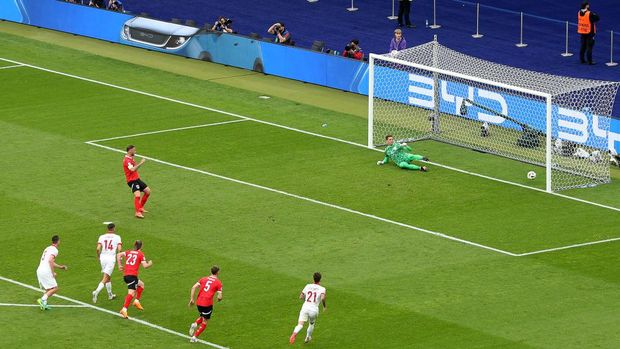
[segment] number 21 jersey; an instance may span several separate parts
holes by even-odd
[[[319,305],[321,302],[321,295],[324,295],[326,291],[325,287],[318,284],[307,284],[304,288],[302,292],[305,296],[305,301],[302,308],[310,308],[318,311]]]

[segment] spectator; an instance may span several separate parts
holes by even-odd
[[[64,0],[67,2],[77,4],[82,4],[82,0]]]
[[[106,7],[104,1],[105,0],[90,0],[88,6],[105,9]]]
[[[403,20],[408,28],[415,28],[415,25],[411,23],[410,18],[410,12],[411,4],[412,0],[399,0],[399,4],[398,17],[399,28],[403,26]]]
[[[599,21],[599,16],[595,13],[590,11],[590,6],[588,0],[582,3],[580,11],[578,13],[578,32],[581,36],[580,61],[584,65],[586,62],[585,58],[587,57],[587,64],[594,65],[595,63],[592,58],[592,51],[595,43],[596,27],[595,23]]]
[[[353,39],[346,45],[343,52],[342,51],[342,56],[358,60],[362,60],[364,56],[362,50],[359,45],[359,40],[355,39]]]
[[[292,45],[291,35],[289,31],[285,27],[284,23],[280,22],[276,22],[268,29],[268,33],[275,35],[274,42],[286,45]]]
[[[211,30],[221,32],[229,33],[233,33],[232,24],[234,22],[230,19],[222,16],[218,18],[218,19],[214,24],[211,29]]]
[[[407,44],[405,39],[402,35],[402,30],[398,28],[394,30],[394,36],[391,40],[390,45],[389,52],[394,53],[394,51],[399,51],[403,50],[407,48]]]
[[[124,12],[122,2],[119,0],[109,0],[108,9],[109,10],[119,12]]]

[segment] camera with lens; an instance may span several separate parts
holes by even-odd
[[[344,51],[358,51],[359,49],[359,42],[357,39],[353,39],[345,46]]]

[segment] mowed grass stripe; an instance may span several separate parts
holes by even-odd
[[[314,136],[361,147],[365,147],[365,145],[349,141],[345,139],[322,134],[267,121],[259,118],[253,118],[224,110],[176,99],[112,84],[75,75],[23,63],[23,64],[32,68],[48,72],[82,80],[135,93],[194,107],[236,117],[250,120],[306,134],[310,134]],[[481,175],[477,173],[455,168],[451,166],[438,163],[433,163],[434,165],[469,175],[475,176],[489,180],[497,181],[504,184],[513,185],[542,192],[543,191],[535,186],[524,185],[519,183],[512,182],[486,175]],[[586,200],[585,199],[554,193],[548,193],[566,199],[571,200],[615,211],[620,211],[620,208]],[[19,63],[19,62],[3,58],[0,58],[7,61]]]
[[[3,82],[0,87],[4,100],[2,107],[4,121],[66,136],[79,141],[152,131],[157,131],[162,129],[238,120],[238,118],[188,107],[153,98],[106,87],[29,68],[9,69],[0,75]]]
[[[223,125],[215,129],[195,129],[101,143],[121,150],[127,142],[139,143],[144,155],[307,197],[407,224],[424,228],[494,247],[518,253],[619,236],[620,232],[611,225],[615,218],[604,210],[586,205],[580,205],[540,193],[535,193],[434,167],[430,173],[404,171],[391,166],[376,167],[377,153],[253,123]],[[390,203],[399,203],[409,210],[390,209]],[[591,222],[599,220],[601,229],[593,232]],[[485,223],[490,221],[504,221],[500,228]],[[584,213],[594,216],[591,221],[583,221]],[[514,197],[510,203],[504,202],[507,196]],[[562,216],[555,216],[549,212],[563,212]],[[520,215],[513,215],[514,210],[518,210]],[[541,218],[547,215],[546,223]]]

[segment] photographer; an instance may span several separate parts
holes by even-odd
[[[123,5],[120,0],[110,0],[107,9],[112,11],[119,12],[124,12],[123,9]]]
[[[106,7],[104,1],[105,0],[90,0],[88,6],[99,8],[101,8],[105,9]]]
[[[232,25],[233,21],[229,18],[227,18],[222,16],[218,18],[218,19],[210,30],[215,31],[229,33],[233,33]]]
[[[360,46],[359,45],[359,40],[355,39],[352,39],[345,47],[342,53],[342,56],[358,60],[362,60],[364,56],[364,55]]]
[[[282,22],[276,22],[268,29],[268,33],[275,35],[274,42],[286,45],[291,45],[292,43],[291,39],[291,35]]]

